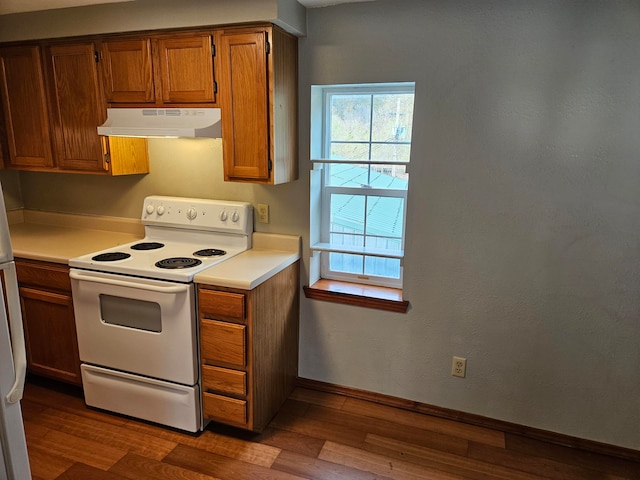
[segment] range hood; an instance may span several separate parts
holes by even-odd
[[[221,138],[221,121],[220,108],[173,108],[161,109],[139,108],[107,108],[107,121],[97,128],[98,134],[108,136],[133,137],[198,137]]]

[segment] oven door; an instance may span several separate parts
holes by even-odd
[[[191,386],[198,383],[197,342],[195,308],[195,290],[193,284],[183,284],[74,269],[70,271],[80,359],[84,363],[94,365]]]

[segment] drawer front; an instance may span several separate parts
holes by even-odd
[[[40,264],[16,260],[16,270],[18,282],[23,285],[28,285],[43,288],[71,292],[71,286],[68,267],[44,262]]]
[[[211,363],[215,364],[219,363],[244,368],[246,364],[246,326],[212,320],[203,319],[201,322],[201,354],[203,363]]]
[[[241,294],[226,292],[216,291],[205,289],[200,289],[198,300],[200,315],[205,318],[223,319],[238,322],[244,322],[245,316],[245,295]]]
[[[203,392],[211,391],[223,393],[235,396],[246,396],[247,392],[246,383],[246,372],[228,369],[206,365],[202,365]]]
[[[247,405],[246,401],[209,393],[203,393],[203,414],[205,418],[227,423],[244,426],[247,422]]]

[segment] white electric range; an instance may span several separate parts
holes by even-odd
[[[250,248],[253,228],[253,209],[249,203],[178,197],[150,196],[144,200],[141,219],[145,227],[145,236],[142,240],[74,258],[69,263],[85,400],[88,405],[193,432],[203,429],[198,349],[198,331],[196,289],[192,281],[196,274],[231,258]]]

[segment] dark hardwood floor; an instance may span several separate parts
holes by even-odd
[[[421,479],[493,479],[514,480],[558,479],[640,479],[640,463],[553,445],[481,427],[477,427],[342,396],[298,388],[263,433],[253,434],[212,424],[200,435],[192,435],[88,408],[84,404],[80,391],[69,387],[33,379],[26,384],[23,412],[33,477],[37,480],[162,480],[228,480],[263,479],[267,480],[320,479],[324,480]]]

